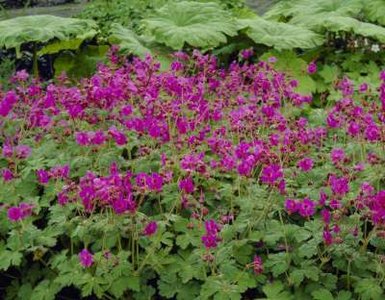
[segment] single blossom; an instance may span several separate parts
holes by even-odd
[[[264,167],[262,171],[260,178],[263,183],[271,185],[275,184],[277,181],[283,178],[283,172],[281,166],[273,164],[274,165],[269,165]]]
[[[293,199],[286,199],[285,202],[285,207],[286,211],[290,214],[294,214],[295,213],[299,210],[299,205],[297,201]]]
[[[193,180],[190,176],[184,179],[180,180],[179,185],[179,189],[184,192],[188,194],[190,194],[194,192],[194,182]]]
[[[337,177],[334,175],[332,175],[329,179],[329,183],[331,187],[332,193],[338,196],[342,196],[346,195],[349,191],[350,190],[349,185],[349,180],[345,177]]]
[[[48,172],[42,169],[36,171],[36,175],[39,183],[42,184],[47,184],[49,181],[50,177]]]
[[[23,219],[22,214],[23,216],[21,208],[14,206],[8,209],[7,215],[9,220],[13,222],[15,222],[19,221]]]
[[[86,249],[83,249],[79,254],[79,259],[80,263],[83,267],[88,268],[92,266],[94,262],[94,258],[92,254]]]
[[[304,198],[298,205],[299,206],[298,210],[299,214],[303,217],[309,217],[313,215],[314,215],[315,211],[316,203],[308,198]]]
[[[307,70],[308,74],[313,74],[317,72],[317,66],[315,62],[312,62],[308,65]]]
[[[10,169],[6,168],[7,169],[3,169],[1,173],[2,173],[3,180],[6,182],[8,182],[14,179],[14,177],[13,173]]]
[[[158,226],[156,222],[154,221],[150,221],[152,222],[149,222],[146,226],[143,231],[143,234],[147,236],[150,236],[156,233]]]
[[[304,158],[298,162],[297,166],[304,172],[309,172],[313,167],[314,163],[312,159],[310,158]]]
[[[331,152],[331,159],[333,163],[334,164],[343,163],[346,157],[344,150],[340,148],[334,148]]]
[[[252,266],[253,264],[253,269],[255,274],[258,275],[262,274],[264,270],[263,261],[261,257],[257,255],[255,255],[253,261]]]

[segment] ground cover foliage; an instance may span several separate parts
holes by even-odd
[[[6,299],[52,299],[63,296],[77,298],[90,296],[105,299],[256,299],[382,299],[384,283],[384,242],[385,194],[384,188],[385,90],[385,72],[378,73],[378,88],[364,82],[356,84],[346,76],[329,84],[336,100],[323,109],[313,106],[311,94],[298,93],[299,82],[292,75],[275,70],[280,60],[271,55],[264,61],[252,62],[252,50],[243,51],[238,60],[225,69],[219,66],[216,57],[195,52],[191,56],[178,51],[168,71],[160,71],[160,63],[149,56],[127,60],[117,54],[118,49],[114,46],[109,53],[109,64],[100,66],[94,75],[75,84],[62,75],[56,84],[39,83],[21,71],[12,78],[13,90],[2,92],[0,105],[2,146],[1,168],[0,257],[2,296]],[[311,63],[302,70],[310,76],[318,76],[317,64]]]

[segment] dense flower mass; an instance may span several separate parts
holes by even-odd
[[[211,286],[239,287],[240,294],[259,289],[260,284],[277,287],[282,281],[289,290],[307,282],[321,288],[327,285],[349,289],[356,278],[348,273],[367,265],[365,272],[383,279],[381,252],[385,230],[384,144],[385,140],[385,72],[381,73],[379,91],[345,77],[335,81],[333,96],[340,98],[323,109],[318,108],[320,101],[297,91],[301,83],[289,75],[275,69],[277,57],[251,64],[254,52],[250,49],[242,51],[237,61],[225,68],[214,56],[194,52],[191,56],[181,52],[176,53],[168,71],[161,71],[159,63],[150,56],[124,61],[113,48],[110,53],[111,63],[100,65],[94,75],[73,85],[66,76],[60,76],[55,83],[41,84],[22,73],[16,76],[14,90],[0,93],[1,178],[1,216],[4,227],[4,253],[17,252],[2,267],[28,261],[44,266],[50,286],[59,290],[72,285],[84,287],[87,282],[92,282],[88,296],[103,290],[107,298],[120,298],[120,282],[127,282],[139,294],[139,285],[151,282],[170,298],[184,299],[185,294],[167,292],[171,282],[181,282],[192,290],[201,288],[202,281],[208,280],[202,289],[210,300]],[[317,66],[313,61],[302,71],[316,77]],[[54,276],[66,278],[71,271],[77,280],[55,281]],[[357,260],[358,253],[366,258]]]

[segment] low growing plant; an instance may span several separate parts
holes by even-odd
[[[115,47],[109,53],[110,65],[100,65],[96,74],[73,85],[62,75],[57,83],[45,87],[34,81],[30,82],[27,72],[19,72],[14,77],[15,89],[1,94],[0,102],[2,155],[1,163],[0,259],[2,298],[43,299],[92,297],[110,299],[257,299],[383,299],[385,197],[384,148],[385,73],[381,71],[379,92],[364,83],[355,86],[347,77],[340,78],[333,86],[341,98],[324,110],[312,108],[312,95],[297,93],[298,80],[275,69],[275,56],[253,64],[249,61],[253,54],[250,50],[242,51],[239,62],[233,62],[227,70],[219,67],[215,57],[194,51],[191,57],[181,51],[175,54],[169,70],[160,72],[158,62],[149,56],[129,62],[118,56]],[[309,64],[304,72],[317,76],[317,65]]]

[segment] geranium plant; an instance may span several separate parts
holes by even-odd
[[[1,160],[0,267],[3,298],[44,299],[94,297],[108,299],[158,299],[162,298],[193,299],[382,299],[384,283],[384,225],[385,221],[384,158],[384,141],[385,73],[381,72],[381,85],[378,91],[355,84],[345,76],[334,87],[341,100],[323,110],[312,108],[312,96],[297,93],[297,79],[275,70],[276,58],[251,64],[252,51],[245,52],[227,69],[220,68],[215,57],[195,51],[191,57],[181,52],[175,53],[169,71],[160,71],[158,62],[149,56],[129,62],[118,56],[115,47],[109,52],[110,64],[101,66],[93,76],[73,85],[62,75],[57,83],[45,87],[29,81],[28,74],[19,71],[14,77],[15,89],[1,95],[0,105],[2,154]],[[312,75],[318,71],[314,66],[309,66]]]

